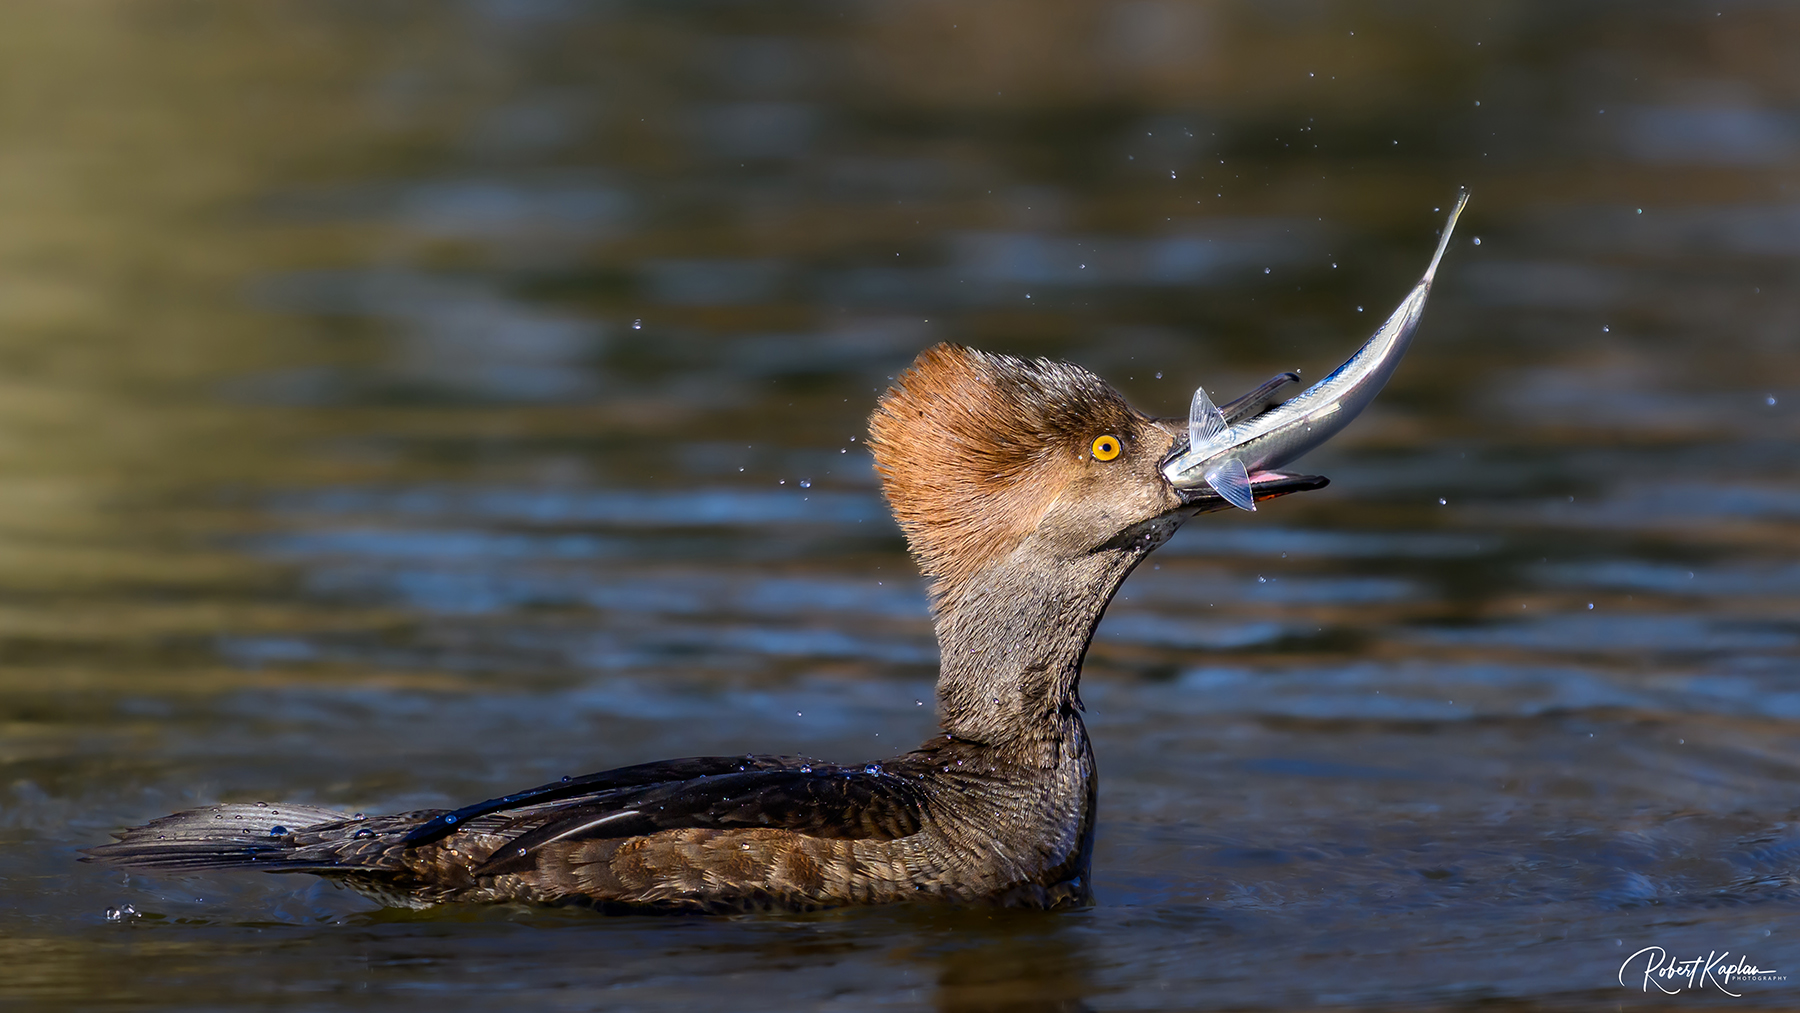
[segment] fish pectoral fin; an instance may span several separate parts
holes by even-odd
[[[1246,467],[1241,461],[1234,458],[1224,461],[1207,470],[1203,475],[1209,486],[1228,502],[1242,510],[1254,512],[1256,507]]]

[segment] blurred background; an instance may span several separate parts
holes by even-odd
[[[875,0],[770,4],[604,0],[10,0],[0,11],[0,898],[0,999],[63,1008],[678,1007],[727,994],[738,1008],[1610,1008],[1642,999],[1615,977],[1641,946],[1734,953],[1790,979],[1679,999],[1773,1009],[1793,1003],[1800,802],[1800,8],[1781,2]],[[1194,522],[1130,579],[1100,630],[1082,684],[1103,778],[1095,908],[1053,916],[887,909],[744,919],[619,919],[561,910],[388,911],[307,877],[135,877],[74,861],[113,829],[214,800],[284,799],[371,811],[460,804],[565,775],[669,756],[766,750],[854,761],[906,750],[930,733],[935,651],[920,583],[875,486],[861,436],[875,397],[918,350],[941,339],[1085,364],[1152,413],[1181,415],[1197,382],[1225,399],[1285,368],[1319,378],[1362,341],[1419,277],[1458,186],[1474,192],[1411,356],[1368,415],[1303,466],[1335,479],[1328,490]]]

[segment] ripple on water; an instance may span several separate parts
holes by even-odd
[[[353,488],[281,494],[272,499],[273,510],[290,516],[383,515],[408,518],[462,518],[547,525],[586,524],[632,527],[755,526],[790,524],[832,524],[888,523],[887,509],[877,495],[855,492],[710,488],[662,491],[622,489],[587,489],[571,490],[477,487],[416,487],[399,489]]]
[[[1678,597],[1717,598],[1800,596],[1800,564],[1665,564],[1646,560],[1602,559],[1575,565],[1542,565],[1532,571],[1533,576],[1544,584],[1554,586],[1593,587],[1654,592]]]
[[[1593,653],[1630,653],[1659,652],[1675,653],[1789,650],[1800,645],[1800,628],[1788,622],[1704,618],[1700,616],[1639,614],[1617,615],[1584,612],[1523,620],[1495,621],[1476,626],[1410,628],[1400,635],[1405,639],[1420,643]]]
[[[1202,521],[1184,526],[1158,553],[1176,556],[1252,556],[1287,557],[1453,559],[1478,556],[1495,552],[1501,542],[1492,535],[1424,532],[1330,531],[1242,525],[1209,525]]]

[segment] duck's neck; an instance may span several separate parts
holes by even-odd
[[[1052,763],[1071,734],[1080,734],[1078,683],[1083,656],[1107,604],[1129,573],[1161,539],[1095,551],[1075,559],[1051,560],[1022,549],[959,586],[939,589],[935,619],[942,662],[937,687],[939,721],[945,732],[961,740],[985,744],[1017,753],[1020,761]]]

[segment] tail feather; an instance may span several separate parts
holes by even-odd
[[[351,815],[316,806],[279,803],[253,803],[211,806],[177,813],[116,834],[117,842],[85,849],[83,861],[97,861],[129,868],[167,871],[242,868],[258,868],[270,871],[312,871],[320,864],[317,855],[305,855],[295,839],[295,832],[352,819]]]

